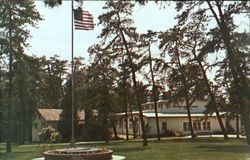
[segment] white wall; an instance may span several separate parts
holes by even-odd
[[[189,118],[159,118],[159,122],[160,132],[162,133],[165,131],[163,130],[162,129],[162,122],[166,122],[167,124],[167,129],[175,132],[179,132],[185,134],[190,134],[190,131],[184,131],[183,128],[183,122],[189,122],[188,119]],[[203,130],[203,124],[202,124],[205,120],[203,116],[203,119],[202,117],[200,118],[192,117],[192,121],[199,121],[201,120],[201,130],[199,131],[194,131],[194,133],[201,132],[217,132],[221,131],[218,121],[216,117],[208,117],[206,121],[209,121],[211,126],[211,130],[210,131],[206,130]],[[150,129],[150,135],[156,135],[157,133],[156,121],[155,118],[150,118],[148,122],[149,122],[151,128]],[[236,132],[236,120],[230,120],[230,124]],[[222,120],[225,127],[226,119],[227,118],[222,118]]]
[[[47,123],[42,119],[44,118],[40,117],[40,120],[38,114],[36,114],[36,116],[32,123],[32,141],[39,141],[39,137],[38,133],[39,133],[43,126],[43,124]],[[37,125],[37,128],[34,127]]]
[[[50,121],[48,122],[43,119],[41,115],[39,118],[39,114],[36,114],[35,118],[32,122],[32,141],[39,141],[39,137],[38,133],[40,132],[43,127],[50,126],[56,129],[57,130],[58,125],[57,127],[58,122]],[[37,128],[34,127],[37,125]]]
[[[169,118],[159,118],[159,122],[160,132],[162,133],[166,132],[162,129],[162,123],[165,122],[167,123],[167,130],[171,130],[177,133],[188,134],[190,134],[190,131],[184,131],[183,128],[183,122],[189,122],[187,117],[182,117],[174,118],[176,117],[173,117]],[[199,121],[201,120],[201,130],[199,131],[194,131],[194,133],[201,132],[217,132],[221,131],[219,124],[216,117],[208,117],[206,120],[210,122],[211,130],[203,130],[203,124],[202,124],[205,120],[205,117],[192,117],[192,121]],[[150,135],[156,135],[157,133],[156,122],[155,118],[148,118],[144,117],[145,126],[147,124],[149,124],[150,128],[149,136]],[[124,121],[122,128],[119,128],[119,122],[117,125],[117,133],[120,134],[126,134],[125,123]],[[230,124],[236,132],[236,120],[232,120],[231,119]],[[130,122],[128,122],[132,125],[129,125],[129,134],[133,135],[132,123]],[[141,127],[140,122],[138,122],[139,126],[139,128],[137,134],[138,135],[142,134],[141,133]],[[225,127],[226,119],[226,118],[222,118]],[[134,115],[134,118],[138,118],[139,120],[139,116],[138,115]],[[131,118],[130,115],[129,118]]]
[[[123,124],[121,128],[118,120],[117,126],[116,124],[117,133],[120,134],[126,134],[126,125],[125,121],[123,121]],[[130,135],[133,135],[133,128],[131,120],[130,122],[129,119],[131,119],[131,115],[129,113],[128,117],[128,130]],[[138,127],[136,135],[140,135],[141,133],[141,128],[140,121],[137,122]],[[139,121],[139,115],[135,114],[137,115],[133,115],[134,120],[137,118]],[[125,120],[125,115],[123,119],[124,120]],[[121,118],[120,116],[119,118]],[[145,122],[145,119],[144,120]]]

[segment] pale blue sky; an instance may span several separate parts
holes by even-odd
[[[43,15],[44,20],[38,23],[38,28],[31,28],[31,32],[32,38],[29,39],[30,46],[27,51],[29,55],[44,56],[50,57],[55,54],[59,55],[62,59],[71,60],[71,1],[63,1],[63,4],[60,6],[52,9],[52,8],[45,7],[42,1],[37,1],[36,3],[38,11]],[[176,21],[174,19],[177,13],[175,12],[173,1],[171,6],[168,6],[164,9],[160,9],[160,5],[150,1],[148,5],[142,6],[137,4],[134,10],[133,17],[135,21],[134,27],[135,25],[140,33],[146,32],[149,28],[156,31],[164,31],[174,25]],[[80,56],[85,57],[88,61],[88,54],[87,49],[92,45],[98,42],[97,36],[100,34],[102,26],[98,26],[92,31],[85,31],[79,30],[75,31],[75,56]],[[98,23],[98,16],[103,13],[102,7],[105,2],[101,1],[97,2],[91,1],[85,1],[83,5],[84,10],[88,10],[92,15],[93,13],[95,23]],[[237,30],[241,31],[248,30],[249,26],[249,21],[242,16],[236,18],[236,22],[242,26]]]
[[[28,39],[31,46],[28,50],[28,54],[32,55],[41,56],[45,55],[49,57],[57,54],[63,59],[71,60],[71,2],[65,0],[62,5],[56,8],[49,8],[44,6],[43,2],[39,1],[36,3],[38,11],[43,15],[44,20],[38,23],[38,28],[31,28],[32,38]],[[165,30],[174,24],[173,17],[176,13],[173,7],[170,9],[160,9],[158,5],[153,2],[150,2],[150,5],[142,6],[136,5],[133,16],[135,20],[134,26],[138,26],[138,31],[142,33],[147,31],[149,29],[153,29],[159,31],[163,31]],[[88,57],[87,49],[93,44],[98,42],[97,36],[100,34],[102,26],[97,26],[94,30],[90,31],[86,31],[80,30],[75,31],[75,56],[79,56]],[[102,14],[103,10],[102,8],[105,2],[92,2],[88,1],[83,4],[84,10],[88,10],[92,15],[93,13],[95,23],[98,23],[98,16]]]

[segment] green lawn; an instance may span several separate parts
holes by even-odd
[[[225,141],[221,138],[199,138],[193,141],[186,139],[168,140],[164,140],[160,142],[154,142],[156,141],[149,142],[149,146],[145,147],[141,147],[141,142],[111,142],[107,145],[103,144],[78,144],[79,147],[90,146],[102,147],[109,148],[114,150],[114,154],[123,156],[127,157],[127,160],[245,160],[250,157],[247,146],[244,139],[238,140],[232,139]],[[38,144],[33,144],[18,146],[13,146],[13,153],[5,153],[5,145],[3,142],[0,146],[0,160],[29,160],[33,158],[41,156],[38,150]],[[55,147],[57,148],[67,147],[67,144],[59,144]]]

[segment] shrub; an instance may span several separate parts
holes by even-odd
[[[42,128],[40,132],[39,133],[39,137],[41,142],[44,143],[56,143],[61,141],[62,139],[62,137],[60,133],[56,131],[53,127],[50,126]]]
[[[171,130],[166,130],[165,132],[161,134],[161,137],[173,137],[177,135]]]

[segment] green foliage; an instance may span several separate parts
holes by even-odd
[[[62,4],[62,0],[44,0],[45,5],[51,7],[51,8],[56,7]]]
[[[13,64],[16,60],[24,55],[24,48],[28,46],[27,40],[30,36],[30,33],[26,26],[31,26],[35,27],[37,22],[42,19],[40,15],[35,8],[34,1],[24,0],[17,0],[9,1],[3,0],[5,1],[1,1],[0,8],[1,13],[0,18],[0,35],[1,55],[9,60],[8,65],[8,75],[7,73],[8,80],[6,84],[8,90],[6,98],[6,103],[8,108],[7,113],[7,127],[6,125],[7,131],[6,137],[7,143],[7,152],[11,152],[11,146],[10,142],[15,138],[11,135],[14,133],[13,130],[14,129],[13,125],[19,121],[14,121],[15,123],[11,121],[15,120],[12,116],[14,111],[19,111],[19,109],[14,108],[14,99],[15,101],[13,90],[14,90],[13,81],[14,79]]]
[[[177,135],[171,130],[166,130],[165,132],[160,135],[163,137],[173,137]]]
[[[60,142],[62,138],[60,133],[56,131],[53,127],[49,126],[48,127],[42,128],[42,129],[39,133],[39,137],[41,142],[44,143],[55,143]]]

